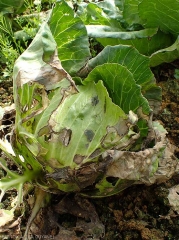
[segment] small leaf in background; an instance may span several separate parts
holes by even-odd
[[[128,39],[118,38],[120,39],[114,38],[97,38],[97,39],[103,46],[112,45],[112,46],[121,44],[122,45],[130,45],[134,47],[142,54],[150,56],[151,54],[160,49],[163,48],[170,46],[173,43],[172,40],[171,36],[160,31],[155,28],[154,27],[153,31],[156,31],[151,34],[151,29],[149,33],[148,29],[137,31],[131,31],[127,32],[127,34],[129,37]],[[123,33],[120,34],[125,36],[125,32]],[[149,34],[147,35],[146,35],[147,32]],[[143,33],[144,33],[146,34],[144,35]]]
[[[87,30],[88,34],[89,37],[102,38],[109,38],[110,41],[110,38],[118,39],[119,38],[122,40],[129,40],[139,38],[144,38],[151,37],[155,34],[156,34],[158,29],[156,28],[150,28],[144,29],[137,31],[131,31],[131,32],[115,27],[108,26],[104,25],[86,25]]]
[[[179,58],[179,37],[177,37],[177,39],[174,44],[166,48],[162,49],[159,50],[153,53],[150,57],[150,66],[153,67],[157,66],[165,62],[168,63],[173,61]]]
[[[90,54],[88,38],[85,26],[82,21],[79,17],[75,17],[73,11],[66,2],[62,0],[62,1],[56,3],[56,5],[52,11],[52,16],[50,20],[50,28],[54,38],[57,44],[58,52],[59,57],[65,70],[69,72],[72,76],[81,69],[90,56]]]
[[[125,20],[129,25],[136,24],[141,24],[141,20],[139,16],[138,5],[143,1],[141,0],[125,0],[124,3],[124,5],[123,16]]]
[[[110,26],[114,28],[117,28],[122,29],[122,27],[119,21],[117,20],[120,19],[122,17],[121,12],[116,8],[114,4],[112,4],[112,1],[103,1],[105,2],[91,3],[87,4],[83,9],[83,13],[78,15],[82,18],[85,25],[99,25]]]
[[[149,27],[154,27],[152,28],[158,27],[163,31],[167,33],[171,33],[176,36],[179,34],[179,4],[177,0],[161,0],[163,1],[157,0],[153,0],[147,1],[149,0],[143,0],[139,5],[139,15],[143,22],[143,25],[148,28]]]
[[[103,11],[105,13],[112,19],[118,20],[122,18],[122,11],[116,6],[118,5],[116,5],[114,0],[106,0],[104,1],[98,1],[97,4]]]
[[[17,10],[23,5],[24,1],[25,0],[0,0],[0,11],[3,12],[13,12],[14,9]]]

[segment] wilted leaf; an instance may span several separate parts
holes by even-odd
[[[179,185],[177,185],[169,189],[168,199],[171,206],[173,210],[177,212],[179,215]]]
[[[14,209],[10,210],[0,209],[0,228],[1,228],[5,225],[12,221],[14,218]]]
[[[166,131],[158,122],[153,122],[154,131],[152,137],[151,135],[149,141],[155,141],[155,144],[153,148],[146,148],[145,150],[137,152],[114,151],[112,150],[107,152],[114,158],[114,162],[108,167],[107,176],[111,176],[121,178],[119,179],[124,179],[140,181],[146,184],[152,184],[156,182],[160,182],[164,181],[168,179],[177,171],[178,161],[174,155],[175,147],[171,145],[168,141],[166,137]]]
[[[17,211],[18,198],[16,197],[12,197],[11,195],[11,200],[8,204],[8,208],[6,209],[1,208],[0,211],[0,236],[1,238],[3,234],[3,238],[5,238],[12,234],[15,236],[16,235],[20,235],[19,233],[20,217],[24,214],[22,213],[24,210],[22,205],[20,210],[19,208],[17,212],[16,209]],[[21,216],[19,216],[20,214]],[[7,199],[6,200],[7,202]]]
[[[37,216],[40,210],[46,206],[49,202],[51,197],[49,193],[47,191],[43,191],[42,189],[36,187],[35,190],[35,201],[34,206],[32,210],[31,214],[28,220],[28,223],[27,223],[25,232],[23,240],[24,239],[28,239],[29,231],[32,224],[32,223]],[[36,233],[34,234],[38,235],[42,234],[43,223],[42,218],[39,224],[38,222],[38,229]],[[32,228],[33,230],[33,225]],[[47,228],[46,229],[47,231]]]
[[[114,194],[133,184],[140,183],[144,183],[148,185],[155,183],[160,183],[167,180],[171,178],[172,175],[178,171],[179,165],[178,159],[174,156],[175,147],[169,143],[166,137],[166,131],[158,122],[153,122],[153,131],[152,128],[147,140],[148,144],[155,141],[155,145],[142,151],[134,152],[130,151],[126,151],[108,150],[103,154],[103,158],[109,158],[114,159],[108,167],[105,178],[103,178],[96,184],[94,189],[90,192],[91,196],[97,197],[102,196],[109,196]],[[83,194],[88,196],[88,191],[84,191]]]

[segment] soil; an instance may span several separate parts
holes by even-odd
[[[169,137],[171,143],[178,147],[178,153],[179,151],[179,100],[179,79],[175,79],[174,77],[174,73],[176,68],[179,68],[179,62],[177,61],[176,61],[172,64],[165,64],[160,67],[158,71],[159,72],[158,76],[156,76],[158,81],[158,85],[162,88],[162,108],[160,113],[157,117],[157,119],[161,121],[165,127],[165,128],[168,132],[168,139]]]
[[[171,207],[167,198],[169,190],[172,186],[179,184],[179,175],[175,175],[172,179],[162,184],[149,186],[141,185],[135,185],[128,188],[123,191],[116,196],[99,199],[86,199],[76,195],[72,194],[65,196],[52,195],[52,199],[50,205],[39,212],[31,229],[32,234],[30,239],[45,239],[72,240],[101,239],[110,240],[179,240],[179,215]],[[178,61],[171,64],[165,64],[157,68],[153,69],[159,86],[161,86],[163,91],[163,97],[161,111],[156,117],[164,126],[168,132],[168,137],[171,143],[178,147],[176,151],[176,155],[179,159],[179,79],[174,79],[174,70],[179,67]],[[28,219],[34,200],[33,188],[32,192],[27,195],[25,200],[26,206],[26,210],[20,222],[0,235],[0,239],[20,239],[25,230]],[[13,102],[12,91],[12,81],[0,83],[0,106],[9,105]],[[6,198],[3,203],[10,201],[12,192],[6,195]],[[17,238],[14,237],[16,232]],[[10,237],[13,232],[14,235]]]
[[[0,82],[0,106],[2,107],[11,105],[13,102],[13,87],[12,80],[6,80],[8,81],[4,81]]]

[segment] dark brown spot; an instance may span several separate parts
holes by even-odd
[[[86,129],[84,133],[86,137],[88,142],[91,142],[92,141],[94,136],[94,132],[91,130],[87,129],[87,131]]]
[[[96,106],[99,102],[98,96],[94,96],[94,98],[93,96],[91,100],[92,106]]]
[[[104,113],[106,113],[106,98],[105,96],[104,108]]]

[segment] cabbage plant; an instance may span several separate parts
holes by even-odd
[[[17,204],[23,201],[23,185],[27,182],[32,183],[42,193],[63,193],[76,192],[84,196],[95,197],[104,197],[114,195],[131,185],[141,183],[150,184],[167,180],[177,171],[178,162],[174,154],[174,148],[166,138],[166,131],[159,122],[152,120],[153,114],[157,113],[160,105],[161,97],[161,89],[156,86],[155,79],[149,67],[150,59],[137,51],[134,47],[126,45],[107,46],[96,56],[91,58],[87,32],[85,25],[65,1],[58,1],[52,11],[49,21],[42,24],[36,36],[28,48],[17,60],[14,67],[14,99],[16,110],[15,124],[10,143],[5,139],[0,139],[1,148],[6,154],[17,166],[18,171],[13,171],[8,168],[5,160],[1,158],[0,166],[8,173],[0,180],[1,200],[6,191],[16,187],[18,194]],[[37,212],[44,195],[42,194],[37,197],[37,202],[30,222]]]

